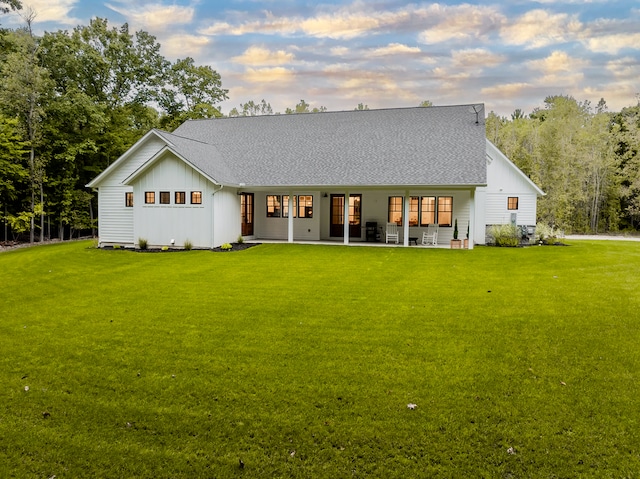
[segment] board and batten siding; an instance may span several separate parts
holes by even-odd
[[[173,239],[175,246],[183,246],[186,241],[190,241],[194,247],[211,247],[212,227],[212,200],[213,186],[210,181],[182,161],[171,155],[165,155],[133,182],[135,219],[134,238],[136,245],[140,238],[145,239],[150,247],[169,245]],[[191,204],[191,194],[194,190],[202,193],[202,204]],[[145,192],[155,192],[155,204],[145,204]],[[175,204],[175,192],[185,192],[185,204]],[[160,192],[169,192],[170,204],[160,204]]]

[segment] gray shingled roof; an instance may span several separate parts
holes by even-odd
[[[476,117],[473,104],[457,106],[357,111],[230,118],[187,121],[171,134],[161,133],[177,153],[220,183],[253,186],[392,186],[397,185],[456,186],[486,184],[484,106]]]

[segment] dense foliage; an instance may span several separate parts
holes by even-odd
[[[154,37],[143,31],[131,33],[127,24],[111,28],[105,19],[96,18],[87,26],[78,26],[72,31],[58,31],[38,37],[31,32],[31,19],[26,15],[26,28],[0,31],[0,205],[5,227],[1,238],[6,239],[29,233],[31,241],[53,236],[64,237],[78,230],[87,230],[95,226],[96,198],[84,185],[115,160],[151,128],[158,127],[171,130],[188,118],[207,118],[221,115],[215,105],[227,98],[227,91],[222,88],[220,75],[209,66],[197,66],[192,58],[184,58],[171,63],[160,54],[160,46]]]
[[[0,235],[3,240],[28,237],[32,242],[47,237],[69,237],[76,231],[86,231],[96,226],[96,196],[84,186],[153,127],[171,131],[186,119],[222,116],[216,105],[228,97],[218,73],[209,66],[199,66],[189,57],[171,63],[160,54],[160,44],[147,31],[130,32],[127,23],[115,28],[99,17],[70,31],[47,32],[41,38],[31,32],[32,13],[25,13],[25,28],[0,31],[0,214],[4,227]],[[510,119],[490,113],[487,119],[487,136],[547,193],[539,202],[539,222],[573,232],[637,231],[640,227],[640,103],[616,113],[608,112],[603,99],[594,109],[588,102],[579,102],[570,97],[556,96],[545,99],[545,107],[527,115],[517,109]],[[250,101],[230,110],[229,117],[274,114],[270,104],[263,99],[259,102]],[[294,107],[285,109],[285,114],[325,112],[326,106],[312,107],[303,99]],[[21,2],[16,0],[0,1],[0,12],[21,9]],[[419,106],[428,107],[434,104],[426,99]],[[369,107],[361,102],[355,110],[365,110]]]
[[[554,96],[545,99],[545,108],[537,109],[527,116],[517,109],[509,120],[490,113],[487,119],[487,137],[547,193],[538,203],[538,221],[574,232],[638,231],[640,224],[640,104],[615,113],[609,112],[603,99],[593,109],[589,102],[580,102],[565,96]]]

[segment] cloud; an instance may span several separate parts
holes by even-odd
[[[329,11],[326,6],[316,10],[315,14],[308,16],[278,16],[269,11],[263,11],[260,18],[255,18],[235,23],[227,21],[215,22],[200,32],[207,35],[242,35],[252,33],[275,35],[304,35],[318,38],[349,39],[388,32],[415,31],[421,30],[425,24],[432,26],[420,35],[421,41],[427,43],[441,42],[454,38],[474,38],[495,30],[505,22],[505,17],[492,7],[481,7],[469,5],[450,6],[435,4],[424,7],[410,4],[394,10],[378,10],[375,4],[357,2]]]
[[[259,66],[266,66],[281,65],[291,63],[295,58],[294,54],[282,50],[272,51],[262,46],[258,46],[252,45],[242,55],[231,58],[231,61],[244,65]]]
[[[342,46],[338,46],[340,47],[334,47],[330,49],[330,54],[333,56],[345,56],[350,52],[349,48]]]
[[[405,54],[417,54],[421,53],[421,49],[418,47],[410,47],[406,45],[398,43],[392,43],[388,45],[371,50],[370,55],[375,57],[376,56],[400,55]]]
[[[452,6],[434,4],[414,12],[417,18],[430,24],[429,28],[423,31],[418,37],[421,42],[429,44],[440,43],[450,41],[467,41],[478,38],[482,38],[499,29],[506,23],[506,17],[493,7],[477,6],[467,4]]]
[[[552,52],[548,57],[542,59],[529,61],[525,65],[530,69],[540,71],[546,75],[554,75],[563,72],[572,72],[583,68],[589,65],[589,62],[584,60],[570,57],[566,52],[557,50]]]
[[[78,2],[78,0],[60,0],[53,2],[50,0],[29,0],[23,2],[23,13],[26,13],[30,7],[36,14],[34,23],[43,22],[59,22],[66,25],[76,25],[82,21],[69,15]]]
[[[578,19],[577,15],[570,15],[565,13],[553,14],[541,9],[536,9],[528,12],[504,25],[501,30],[501,36],[506,43],[516,45],[525,45],[526,48],[539,48],[574,40],[579,36],[584,27]]]
[[[159,3],[150,3],[137,5],[130,1],[117,1],[121,4],[120,6],[107,3],[106,6],[112,10],[124,16],[130,23],[141,26],[152,31],[156,31],[161,28],[176,25],[186,25],[193,21],[195,13],[195,9],[189,6],[171,5],[166,5]]]
[[[505,62],[506,56],[493,53],[486,49],[480,48],[476,49],[465,49],[452,52],[453,65],[458,68],[479,67],[495,67]]]
[[[256,69],[252,68],[247,68],[243,77],[247,81],[251,83],[262,83],[266,82],[273,83],[271,82],[287,83],[292,82],[296,74],[293,70],[282,67],[275,67],[273,68],[260,68]]]
[[[514,97],[522,94],[526,90],[533,86],[529,83],[523,82],[516,82],[481,88],[481,95],[488,97]]]
[[[162,47],[163,53],[172,58],[183,58],[187,56],[195,57],[207,46],[211,43],[210,39],[206,37],[187,34],[176,34],[168,37],[162,41]]]
[[[623,49],[631,49],[640,50],[640,32],[636,33],[624,33],[605,35],[593,38],[589,38],[585,40],[586,46],[591,50],[595,52],[601,52],[616,55]]]

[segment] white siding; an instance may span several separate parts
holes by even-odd
[[[125,245],[133,245],[133,218],[134,208],[125,206],[125,192],[131,192],[134,188],[123,186],[101,186],[99,194],[98,218],[99,224],[99,236],[101,244],[107,243],[108,244],[115,243]]]
[[[146,239],[150,247],[170,245],[173,238],[176,246],[183,246],[188,239],[195,247],[212,247],[212,196],[214,192],[213,185],[205,178],[183,162],[174,157],[168,155],[155,164],[134,182],[135,243],[140,238]],[[202,204],[191,204],[191,191],[200,191],[202,195]],[[185,192],[186,200],[185,204],[175,204],[175,191]],[[145,192],[155,192],[155,204],[145,204]],[[169,192],[170,204],[160,204],[160,192]]]
[[[240,199],[235,189],[215,187],[216,192],[212,199],[214,208],[213,213],[214,226],[213,231],[213,238],[210,243],[211,247],[219,246],[224,243],[230,243],[236,241],[241,234],[241,222]]]
[[[517,213],[517,225],[536,225],[537,192],[522,172],[497,150],[494,146],[489,144],[487,160],[487,185],[486,190],[485,217],[486,225],[511,223],[511,213]],[[518,210],[507,210],[508,197],[518,197]]]
[[[325,240],[338,239],[330,237],[330,200],[331,194],[346,194],[339,191],[327,191],[327,198],[324,197],[324,192],[313,192],[314,202],[314,218],[294,218],[294,241],[315,240]],[[366,241],[366,222],[376,222],[383,233],[388,217],[388,197],[393,196],[404,196],[407,191],[393,190],[381,190],[375,191],[354,189],[348,194],[362,194],[361,215],[361,234],[359,238],[351,238],[350,241]],[[256,192],[255,197],[255,236],[260,239],[272,239],[287,240],[288,218],[274,218],[266,216],[266,197],[269,193],[287,196],[289,192],[277,191],[271,192]],[[471,196],[469,190],[441,190],[411,190],[408,196],[453,196],[453,220],[458,219],[459,239],[465,239],[469,218],[470,200]],[[453,237],[453,226],[440,228],[439,242],[446,243]],[[409,227],[409,233],[411,237],[421,237],[423,231],[426,231],[426,227]],[[310,192],[296,192],[293,194],[313,194]],[[401,240],[405,232],[401,228]]]
[[[134,208],[125,208],[125,192],[131,192],[134,188],[121,184],[125,179],[164,146],[163,142],[155,136],[151,136],[133,152],[128,152],[129,157],[114,168],[100,183],[98,197],[98,223],[100,243],[105,244],[115,243],[127,245],[134,245],[134,235],[133,220]],[[144,200],[134,194],[134,206]]]
[[[280,190],[271,192],[256,192],[254,198],[254,230],[256,237],[263,239],[272,239],[287,240],[288,236],[288,224],[289,218],[275,217],[266,217],[266,199],[267,195],[289,196],[290,192]],[[296,191],[291,194],[295,196],[304,195],[309,195],[313,196],[313,218],[293,218],[293,237],[294,241],[309,241],[320,240],[320,227],[323,209],[320,194],[307,191]]]

